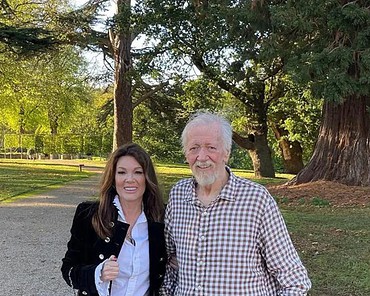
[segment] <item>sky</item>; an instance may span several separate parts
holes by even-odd
[[[69,0],[71,4],[77,7],[81,6],[87,2],[87,0]],[[110,0],[110,8],[107,12],[107,15],[111,16],[112,14],[113,16],[115,5],[112,5],[116,3],[116,1],[114,0]]]
[[[96,74],[100,72],[100,71],[104,66],[103,58],[103,54],[101,53],[97,53],[84,51],[84,55],[89,65],[89,69],[91,72]],[[71,4],[75,6],[76,8],[81,6],[85,4],[88,0],[69,0]],[[114,10],[115,6],[113,4],[117,3],[116,2],[115,0],[110,0],[111,4],[110,7],[112,8],[107,11],[107,16],[111,16],[114,14]]]

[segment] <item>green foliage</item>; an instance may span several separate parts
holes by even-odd
[[[237,168],[249,170],[253,170],[253,164],[251,159],[249,155],[245,150],[234,144],[233,144],[231,153],[228,165],[233,168]]]
[[[89,88],[84,80],[83,71],[85,71],[85,64],[77,51],[69,47],[53,55],[46,54],[26,60],[21,60],[15,61],[4,57],[5,63],[0,65],[3,74],[3,78],[0,82],[4,90],[0,95],[0,105],[4,111],[4,117],[1,122],[8,130],[21,133],[46,131],[55,132],[59,129],[67,131],[69,126],[75,126],[79,123],[84,123],[88,117],[81,112],[88,110]],[[73,115],[77,119],[72,121]]]
[[[181,88],[177,86],[161,91],[154,95],[151,99],[144,102],[135,108],[134,131],[134,141],[136,141],[148,150],[155,159],[166,162],[183,162],[184,158],[181,147],[181,143],[180,139],[182,130],[186,123],[190,115],[198,109],[206,108],[216,110],[217,106],[222,104],[221,98],[222,94],[218,89],[205,80],[199,79],[185,83]]]
[[[284,96],[275,101],[272,102],[269,108],[268,117],[269,123],[277,124],[281,128],[288,132],[288,135],[284,137],[291,142],[298,141],[301,145],[303,149],[303,158],[306,163],[312,155],[314,147],[318,134],[321,121],[321,117],[322,101],[312,97],[310,90],[299,86],[290,79],[286,78],[284,79],[285,89]],[[280,155],[280,150],[278,146],[278,142],[274,141],[275,136],[270,133],[270,141],[276,155]]]
[[[273,13],[276,6],[284,6],[285,2],[267,1],[242,1],[236,2],[222,1],[204,2],[184,1],[176,2],[166,1],[160,5],[155,1],[146,1],[147,9],[156,18],[156,22],[147,33],[151,38],[160,38],[160,44],[169,56],[169,63],[176,64],[183,61],[185,78],[189,64],[197,69],[210,81],[229,95],[237,107],[226,109],[226,113],[241,136],[258,136],[259,144],[254,146],[256,154],[263,154],[264,160],[261,171],[269,175],[273,175],[273,166],[269,158],[271,154],[263,152],[270,150],[265,141],[268,134],[268,111],[271,105],[283,98],[286,92],[284,79],[288,73],[287,65],[296,46],[291,33],[281,32],[279,28],[275,26]],[[287,112],[284,116],[288,118],[292,112],[286,108],[281,108],[281,112]],[[297,128],[294,134],[289,131],[291,137],[304,134]],[[309,144],[312,146],[313,141],[311,137],[301,145]],[[281,127],[289,127],[289,121],[283,122]],[[312,151],[311,147],[306,149],[307,155]],[[260,157],[255,157],[255,162],[259,161]],[[226,107],[223,101],[220,105]],[[302,99],[298,96],[296,101]],[[235,101],[242,103],[237,105]],[[255,163],[256,168],[260,165]]]
[[[60,134],[56,135],[44,134],[4,134],[0,141],[2,153],[10,153],[21,152],[20,149],[25,153],[30,148],[34,149],[34,153],[38,154],[42,157],[47,157],[51,155],[59,156],[63,154],[67,154],[66,157],[83,158],[95,156],[100,157],[106,157],[111,151],[112,138],[110,134],[104,137],[104,135],[92,134]]]
[[[330,202],[326,200],[319,197],[313,197],[311,201],[312,205],[317,206],[321,206],[319,207],[325,206],[329,206],[330,204]]]
[[[341,102],[342,97],[370,95],[369,87],[370,67],[369,59],[370,49],[370,15],[368,1],[359,1],[343,2],[331,0],[323,2],[317,1],[288,1],[283,5],[274,7],[274,20],[276,27],[286,34],[294,32],[292,41],[296,46],[295,54],[289,59],[289,68],[295,72],[299,80],[305,83],[310,82],[314,96]]]
[[[137,107],[134,112],[135,117],[134,124],[134,140],[145,148],[151,155],[154,159],[166,162],[182,162],[184,159],[181,150],[179,131],[179,118],[177,118],[173,108],[170,104],[163,104],[164,100],[160,101],[151,100]]]
[[[52,31],[47,26],[48,21],[43,13],[45,7],[39,3],[27,1],[11,0],[3,0],[0,4],[0,52],[10,52],[15,55],[21,57],[29,57],[35,54],[55,49],[58,43]]]

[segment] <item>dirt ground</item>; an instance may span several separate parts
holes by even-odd
[[[320,181],[310,183],[292,186],[280,185],[274,185],[266,186],[272,195],[281,199],[290,204],[301,204],[304,200],[304,204],[313,204],[315,200],[321,202],[329,202],[330,205],[336,207],[341,207],[362,206],[360,207],[370,206],[370,187],[350,186],[334,182]]]

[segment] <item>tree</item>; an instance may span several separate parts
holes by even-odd
[[[114,75],[115,79],[114,86],[114,122],[113,145],[113,150],[125,143],[132,142],[132,133],[133,129],[132,125],[133,117],[132,94],[132,78],[130,77],[133,66],[131,49],[134,38],[131,26],[130,14],[131,8],[131,0],[117,0],[117,9],[116,20],[118,20],[115,26],[115,30],[112,28],[109,29],[109,33],[110,45],[112,49],[112,53],[114,60]]]
[[[316,146],[312,158],[302,171],[289,184],[298,184],[321,180],[335,181],[349,185],[370,186],[370,48],[370,13],[369,9],[370,1],[343,1],[300,1],[293,3],[288,2],[276,12],[277,25],[285,32],[294,32],[297,49],[295,57],[295,63],[290,63],[300,81],[309,82],[314,96],[325,99],[323,106],[322,121]]]
[[[290,45],[288,36],[277,35],[272,22],[272,12],[275,6],[280,4],[279,1],[177,1],[162,1],[160,5],[154,0],[146,2],[148,6],[148,11],[152,11],[158,25],[147,34],[159,38],[163,49],[171,49],[175,61],[184,60],[190,62],[209,79],[245,105],[245,116],[249,118],[248,130],[246,130],[247,137],[234,133],[233,140],[244,148],[248,149],[254,164],[254,168],[256,176],[274,177],[275,173],[270,148],[268,144],[268,109],[271,102],[283,97],[284,90],[281,81],[285,64],[285,60],[289,54]]]
[[[112,58],[114,62],[114,86],[113,95],[114,117],[113,150],[117,147],[125,143],[132,142],[133,132],[133,127],[132,125],[134,108],[143,101],[150,98],[151,94],[165,87],[168,83],[159,77],[155,77],[150,73],[156,70],[151,68],[150,61],[156,54],[155,50],[134,50],[131,45],[147,24],[146,16],[141,11],[140,0],[133,7],[130,0],[118,0],[115,5],[116,11],[114,17],[106,20],[106,26],[101,30],[95,26],[97,24],[99,11],[105,7],[109,1],[105,0],[90,0],[80,9],[70,12],[60,18],[60,22],[65,24],[65,34],[67,42],[76,44],[84,48],[103,51],[106,56]],[[141,73],[141,67],[135,65],[140,64],[140,59],[144,59],[148,64],[144,69]],[[139,89],[147,91],[139,96],[137,91],[135,99],[132,94]],[[142,77],[149,77],[151,83],[146,83]]]
[[[80,102],[88,100],[88,88],[82,76],[85,64],[77,51],[70,46],[61,51],[51,54],[44,54],[23,60],[16,61],[8,59],[4,59],[0,67],[2,75],[1,83],[3,91],[0,95],[0,106],[4,112],[8,128],[18,133],[33,132],[42,129],[56,135],[60,127],[65,128],[71,123],[69,116],[75,112],[75,108]]]
[[[295,83],[288,77],[284,80],[285,88],[285,93],[283,97],[278,100],[273,101],[269,107],[268,116],[268,122],[277,142],[284,168],[285,173],[295,174],[299,173],[307,162],[312,156],[314,145],[317,139],[321,116],[322,101],[317,99],[313,98],[309,89],[301,87]]]
[[[17,45],[17,34],[14,39],[9,39],[8,47],[2,44],[4,50],[0,55],[0,81],[3,91],[0,95],[0,102],[7,117],[7,127],[16,132],[23,133],[42,129],[49,130],[48,124],[52,134],[56,134],[60,125],[69,121],[64,118],[73,112],[73,108],[81,100],[85,100],[87,93],[84,78],[81,74],[85,66],[79,52],[71,46],[63,46],[60,42],[56,48],[43,48],[49,51],[42,51],[41,47],[37,49],[37,55],[30,54],[36,52],[36,48],[31,48],[33,43],[27,39],[21,39],[28,45],[24,47]],[[2,11],[0,22],[3,26],[28,29],[36,27],[54,34],[55,40],[57,40],[56,27],[56,15],[61,11],[68,9],[66,1],[49,0],[36,2],[8,0],[1,3]],[[10,50],[9,46],[13,46],[14,50]]]
[[[31,3],[28,1],[24,1],[2,0],[0,3],[0,52],[12,52],[17,55],[22,56],[29,56],[36,53],[48,50],[55,49],[58,44],[58,40],[54,36],[52,31],[46,28],[47,19],[46,19],[40,9],[41,2],[39,3]]]

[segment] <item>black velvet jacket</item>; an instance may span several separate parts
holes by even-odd
[[[62,260],[63,262],[61,269],[63,277],[67,284],[80,291],[77,295],[84,295],[97,296],[98,294],[95,285],[95,269],[100,263],[108,258],[112,255],[118,256],[126,235],[129,225],[117,220],[118,216],[118,210],[114,220],[111,224],[113,231],[113,235],[102,240],[95,232],[92,226],[92,217],[98,207],[98,202],[84,202],[78,205],[73,221],[71,231],[71,236],[65,256]],[[154,296],[159,295],[159,289],[164,277],[166,261],[166,255],[164,235],[164,223],[152,222],[148,220],[149,250],[150,264],[150,296]]]

